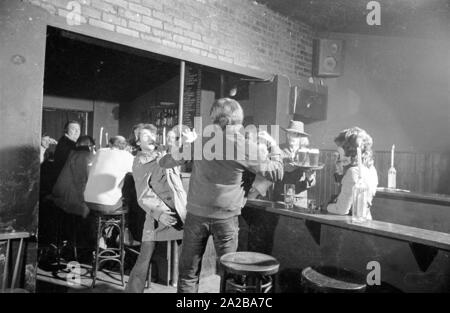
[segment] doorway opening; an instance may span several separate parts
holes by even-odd
[[[63,130],[64,124],[73,119],[80,123],[81,135],[88,135],[94,138],[97,149],[107,147],[109,138],[118,135],[130,138],[133,125],[140,123],[151,123],[157,126],[159,130],[177,125],[180,102],[180,90],[181,64],[180,60],[55,28],[48,26],[47,35],[44,80],[44,95],[42,117],[42,134],[59,140],[64,137]],[[251,107],[248,94],[250,81],[249,77],[195,64],[190,63],[185,66],[202,73],[195,85],[201,92],[195,93],[195,115],[209,115],[209,108],[214,99],[225,96],[233,97],[243,104],[244,110]],[[55,219],[61,209],[51,204],[52,189],[58,176],[52,173],[52,159],[51,155],[41,166],[41,181],[39,217],[39,246],[41,251],[56,245],[55,235],[69,241],[70,234],[62,234],[54,226],[61,223]],[[215,252],[211,244],[204,256],[211,259],[211,269],[204,269],[204,273],[214,271]],[[129,213],[129,219],[135,218],[142,225],[145,219],[145,211]],[[155,258],[165,253],[163,246],[161,251],[155,251]],[[140,240],[139,231],[132,236]],[[238,89],[237,93],[229,93],[232,88]],[[73,256],[69,248],[68,261]],[[182,103],[188,106],[185,96]],[[86,226],[79,220],[80,227]],[[82,245],[82,238],[77,242]],[[72,227],[66,227],[72,232]]]

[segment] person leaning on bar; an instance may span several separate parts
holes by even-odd
[[[245,152],[243,158],[227,159],[226,147],[234,146],[234,151],[252,151],[245,148],[246,144],[244,136],[240,132],[243,120],[243,110],[237,101],[227,98],[223,98],[215,101],[212,106],[210,116],[215,135],[223,133],[223,149],[220,156],[211,158],[203,155],[200,160],[194,159],[187,201],[187,214],[183,237],[183,245],[180,258],[178,288],[178,293],[198,292],[199,281],[202,259],[209,236],[213,234],[213,241],[218,258],[227,253],[233,252],[237,250],[239,225],[238,218],[245,203],[244,190],[241,184],[243,171],[248,170],[256,174],[260,174],[267,179],[274,181],[282,179],[283,171],[281,152],[274,139],[266,132],[260,132],[258,136],[267,142],[272,158],[264,159],[253,159]],[[160,161],[160,165],[167,168],[185,162],[174,154],[181,152],[173,148],[173,153],[165,155]],[[196,133],[186,129],[183,133],[184,146],[183,150],[196,139]],[[202,138],[202,143],[206,144],[210,138]],[[253,151],[258,151],[256,146],[252,146]]]
[[[352,191],[358,180],[359,174],[357,155],[357,148],[361,147],[362,163],[362,170],[361,177],[369,188],[369,195],[368,204],[370,208],[378,183],[378,179],[377,172],[374,166],[372,147],[373,141],[370,135],[364,130],[358,127],[354,127],[347,130],[344,137],[344,141],[342,141],[342,131],[335,141],[343,150],[345,156],[340,156],[342,163],[347,164],[343,168],[343,177],[341,181],[341,190],[336,199],[327,205],[327,212],[342,215],[347,215],[351,213],[352,203]],[[369,209],[368,214],[365,218],[371,220],[372,217]]]

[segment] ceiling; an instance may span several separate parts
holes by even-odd
[[[49,28],[47,35],[47,40],[44,85],[44,93],[66,97],[117,102],[130,101],[164,83],[179,74],[180,69],[178,61],[173,59],[168,59],[142,51],[53,28]]]
[[[450,36],[450,0],[379,0],[381,12],[381,25],[369,26],[366,21],[366,16],[370,11],[366,7],[369,0],[258,0],[257,3],[264,4],[269,8],[285,16],[312,26],[316,32],[335,32],[394,36],[435,37]]]

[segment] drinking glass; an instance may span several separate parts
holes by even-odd
[[[292,209],[294,204],[295,196],[295,184],[285,184],[284,187],[284,197],[285,207],[288,209]]]
[[[315,213],[316,205],[316,200],[314,199],[309,199],[307,203],[308,203],[308,213],[314,214]]]

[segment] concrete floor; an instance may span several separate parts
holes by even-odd
[[[125,286],[121,286],[120,273],[105,269],[98,272],[96,284],[95,288],[91,289],[92,279],[89,274],[92,267],[82,264],[79,272],[80,280],[73,283],[70,280],[69,271],[65,268],[56,271],[44,270],[38,267],[37,276],[37,292],[40,293],[90,293],[123,292]],[[219,293],[220,278],[217,274],[200,278],[199,293]],[[176,293],[176,287],[163,285],[156,282],[152,282],[151,287],[145,290],[144,293]],[[125,274],[124,279],[125,285],[128,280],[128,276]],[[67,266],[64,262],[61,267]]]

